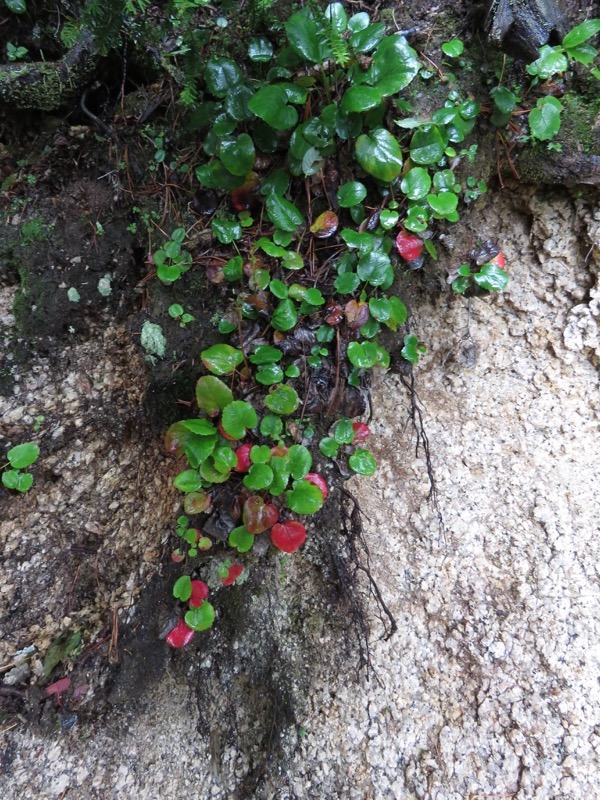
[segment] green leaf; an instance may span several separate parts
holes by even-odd
[[[283,266],[287,269],[292,270],[298,270],[304,268],[304,262],[301,255],[297,252],[293,251],[286,251],[282,259]]]
[[[232,530],[229,536],[228,541],[229,545],[237,549],[241,553],[247,552],[252,549],[254,542],[254,536],[247,530],[245,526],[239,526]]]
[[[238,220],[217,217],[212,220],[211,225],[212,230],[217,239],[222,243],[229,244],[242,238],[243,233],[242,228]]]
[[[267,364],[259,368],[255,376],[257,383],[268,386],[279,383],[283,380],[284,373],[281,367],[275,364]]]
[[[562,104],[556,97],[548,96],[539,99],[535,108],[529,113],[529,124],[531,133],[534,138],[545,141],[553,139],[560,129],[561,123],[561,119],[560,115],[563,108]]]
[[[241,256],[235,256],[228,260],[223,269],[223,274],[227,281],[233,282],[241,280],[243,276],[243,260]]]
[[[192,593],[191,578],[187,574],[178,578],[174,585],[172,592],[174,597],[185,603],[191,597]]]
[[[192,435],[183,446],[183,450],[192,468],[197,469],[211,455],[215,448],[217,441],[217,436],[204,436]]]
[[[514,109],[518,100],[517,96],[512,91],[505,87],[496,87],[489,91],[495,105],[502,114],[510,114]]]
[[[292,15],[285,24],[286,34],[291,47],[296,53],[308,61],[315,64],[321,64],[332,54],[320,27],[308,11],[304,10]]]
[[[5,0],[5,4],[8,9],[13,13],[18,14],[22,14],[26,13],[27,9],[25,0]]]
[[[324,456],[332,458],[336,456],[338,452],[339,448],[339,444],[334,438],[330,437],[325,437],[319,441],[319,449]]]
[[[402,155],[400,147],[396,139],[386,130],[382,128],[374,129],[370,134],[363,134],[356,139],[356,157],[361,167],[369,174],[377,179],[387,183],[393,181],[402,171]]]
[[[287,298],[280,301],[276,307],[271,318],[271,324],[274,329],[281,332],[285,332],[294,328],[298,321],[298,314],[295,306],[292,300]]]
[[[442,217],[445,217],[456,210],[458,203],[458,196],[452,192],[442,192],[439,194],[427,194],[427,201],[434,213]]]
[[[280,438],[283,428],[283,423],[280,417],[269,413],[264,416],[260,424],[260,431],[261,435],[276,439]]]
[[[39,456],[40,450],[39,446],[35,443],[28,442],[16,446],[10,449],[7,454],[8,459],[13,469],[22,469],[28,467],[34,463]]]
[[[235,139],[231,138],[223,140],[219,148],[218,155],[226,169],[234,175],[243,176],[250,172],[254,164],[255,156],[255,147],[252,139],[247,133],[242,133]]]
[[[411,140],[410,147],[410,156],[412,161],[417,164],[429,165],[434,164],[442,158],[446,147],[448,143],[448,138],[437,125],[428,124],[422,126],[415,131]]]
[[[555,75],[565,72],[568,66],[567,59],[563,52],[561,47],[552,47],[548,45],[544,45],[540,50],[540,57],[532,63],[526,66],[526,70],[530,75],[539,77],[542,80],[546,80]]]
[[[304,223],[304,217],[294,204],[281,196],[273,192],[266,198],[266,207],[271,222],[279,228],[285,231],[295,232],[298,227]]]
[[[397,296],[392,296],[387,299],[389,299],[391,310],[390,318],[386,322],[387,327],[394,331],[396,330],[398,325],[404,324],[407,318],[407,308]]]
[[[283,457],[279,456],[274,456],[271,460],[270,465],[274,475],[273,480],[269,488],[269,491],[272,496],[277,497],[281,495],[287,486],[290,474],[288,456]]]
[[[380,213],[379,221],[381,226],[384,230],[390,230],[395,227],[399,220],[399,212],[387,209],[383,209]]]
[[[297,408],[300,402],[297,392],[291,387],[287,385],[280,385],[273,390],[266,396],[264,401],[267,408],[274,413],[281,415],[288,415],[293,413]]]
[[[274,473],[270,466],[263,464],[253,464],[250,468],[248,474],[244,477],[243,482],[246,487],[255,490],[260,490],[268,488],[273,481]]]
[[[372,317],[379,322],[386,322],[390,317],[392,313],[392,309],[391,302],[386,298],[371,298],[369,301],[369,310]]]
[[[281,360],[283,355],[282,351],[275,347],[268,345],[259,345],[249,359],[251,363],[256,365],[273,364]]]
[[[213,424],[207,420],[203,419],[182,420],[179,424],[186,429],[199,436],[211,436],[215,434],[216,430]]]
[[[213,376],[203,376],[198,381],[196,385],[196,401],[200,409],[204,411],[210,416],[215,416],[227,406],[233,399],[233,394],[227,385],[218,378]]]
[[[222,98],[226,97],[229,91],[243,81],[243,74],[235,62],[230,59],[221,57],[210,58],[207,64],[204,73],[204,78],[208,89],[215,97]]]
[[[213,465],[218,472],[229,474],[237,465],[237,456],[231,447],[226,446],[222,447],[219,447],[214,450],[213,457]]]
[[[25,492],[29,490],[33,484],[33,476],[29,473],[22,473],[17,470],[7,470],[2,473],[2,482],[5,487],[9,489],[21,492]]]
[[[196,470],[185,470],[177,475],[173,480],[173,485],[179,490],[185,493],[196,492],[202,485],[200,477]]]
[[[420,343],[418,337],[414,334],[407,334],[404,338],[404,345],[401,351],[402,357],[414,364],[418,362],[420,354],[424,353],[426,349],[424,345]]]
[[[238,122],[244,122],[254,119],[254,114],[249,108],[249,101],[253,95],[253,91],[249,86],[240,84],[231,89],[225,98],[225,108],[229,117]]]
[[[316,306],[322,305],[325,303],[325,299],[319,289],[313,287],[307,289],[304,296],[304,300],[311,305]]]
[[[405,175],[401,183],[401,191],[411,200],[418,200],[424,198],[428,193],[431,187],[432,182],[428,171],[422,167],[413,167]]]
[[[420,68],[416,52],[409,46],[407,41],[403,36],[396,35],[383,38],[374,54],[372,64],[367,74],[367,81],[378,89],[383,97],[389,96],[398,93],[408,86],[417,74]]]
[[[567,33],[562,42],[563,47],[568,50],[585,42],[600,32],[600,19],[592,19],[586,21],[575,27]]]
[[[218,484],[226,482],[230,476],[230,472],[221,472],[215,468],[213,464],[208,461],[205,461],[200,467],[200,474],[203,480],[211,484]]]
[[[347,350],[348,359],[354,366],[363,369],[369,369],[376,365],[377,359],[377,346],[372,342],[365,341],[361,343],[354,341],[349,343]]]
[[[276,279],[271,281],[269,285],[269,289],[272,294],[279,299],[286,299],[288,296],[288,289],[287,285],[283,282]]]
[[[306,480],[295,481],[292,490],[287,492],[287,506],[295,513],[304,515],[313,514],[320,510],[324,502],[324,497],[323,493],[318,487]]]
[[[386,28],[385,23],[378,22],[359,29],[359,28],[354,29],[349,41],[352,49],[359,53],[368,53],[377,47],[385,35]],[[355,17],[360,17],[358,13]]]
[[[463,42],[459,39],[455,38],[447,42],[442,43],[441,47],[442,51],[446,56],[454,58],[458,58],[464,51],[464,46]]]
[[[394,278],[393,271],[389,257],[382,251],[374,251],[363,256],[359,259],[357,269],[357,275],[361,281],[365,281],[374,287],[382,286],[386,288],[390,286]]]
[[[235,176],[230,173],[218,159],[196,168],[196,176],[200,183],[207,188],[226,190],[232,190],[238,188],[244,184],[244,176]]]
[[[483,265],[480,271],[473,275],[474,280],[480,287],[489,291],[503,291],[506,287],[508,283],[508,274],[502,269],[495,264],[489,263]]]
[[[245,435],[247,429],[252,429],[258,424],[258,420],[256,412],[252,405],[248,402],[238,400],[231,403],[223,409],[222,420],[222,424],[224,431],[237,440],[242,439]]]
[[[368,86],[355,85],[349,88],[342,97],[341,106],[342,111],[346,113],[355,112],[363,112],[376,107],[380,104],[383,96],[379,88],[368,87]]]
[[[250,453],[250,459],[253,463],[260,464],[258,463],[264,464],[268,463],[271,457],[271,450],[269,446],[265,445],[256,445],[251,448]]]
[[[216,344],[201,352],[200,356],[203,364],[209,371],[217,375],[224,375],[232,373],[244,360],[244,356],[242,351],[227,344]]]
[[[333,30],[340,34],[346,31],[348,23],[348,17],[343,5],[339,2],[335,2],[328,5],[324,13],[325,17]]]
[[[344,208],[348,208],[358,205],[364,200],[367,195],[367,188],[360,182],[356,181],[352,181],[344,184],[340,187],[337,194],[339,205]]]
[[[360,279],[356,273],[343,273],[336,278],[334,285],[337,292],[341,294],[351,294],[356,290],[360,283]]]
[[[334,430],[334,440],[338,445],[351,444],[354,439],[354,431],[351,420],[347,418],[341,418],[336,424]]]
[[[586,66],[590,65],[598,55],[598,50],[593,46],[586,44],[582,44],[568,50],[569,57]]]
[[[273,47],[270,41],[264,37],[255,37],[250,42],[248,46],[248,55],[251,61],[259,63],[265,63],[270,61],[273,56]]]
[[[291,446],[288,451],[287,455],[289,462],[291,476],[296,480],[301,480],[309,472],[312,465],[312,457],[309,451],[305,446],[296,444]]]
[[[348,461],[349,465],[354,472],[361,475],[369,476],[373,475],[376,470],[376,463],[372,455],[368,450],[358,448],[349,458]]]
[[[288,104],[288,96],[283,84],[262,86],[252,97],[248,103],[248,107],[254,114],[276,130],[286,130],[295,126],[298,121],[298,112],[293,106]]]
[[[185,622],[189,627],[198,632],[206,630],[212,627],[215,619],[215,610],[211,603],[205,601],[199,606],[188,610],[185,616]]]

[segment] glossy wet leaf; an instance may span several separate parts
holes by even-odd
[[[243,438],[246,434],[246,430],[254,428],[258,422],[256,411],[248,401],[234,401],[224,408],[221,422],[224,430],[232,437],[237,440]]]
[[[314,222],[310,227],[310,231],[319,238],[328,238],[336,232],[339,224],[337,214],[331,210],[327,210],[318,216]]]
[[[255,37],[249,42],[248,49],[248,55],[251,61],[259,63],[267,63],[273,58],[273,47],[270,41],[264,37]]]
[[[209,595],[209,587],[205,582],[198,580],[193,580],[191,583],[191,593],[189,599],[189,606],[193,608],[200,607]]]
[[[424,165],[434,164],[442,158],[448,142],[447,134],[443,133],[439,126],[429,124],[419,127],[414,133],[410,143],[410,155],[411,159],[415,164]]]
[[[250,451],[250,459],[252,463],[268,463],[271,457],[271,448],[266,445],[253,445]]]
[[[212,220],[211,225],[212,230],[217,239],[222,243],[229,244],[240,239],[243,233],[241,225],[238,220],[217,217]]]
[[[357,301],[353,299],[348,302],[344,307],[344,312],[348,326],[353,330],[356,330],[362,327],[369,319],[369,307],[367,303],[363,301]]]
[[[565,49],[570,49],[579,45],[587,41],[594,36],[600,31],[600,19],[590,19],[576,26],[564,36],[562,44]]]
[[[297,54],[312,63],[321,65],[330,55],[330,50],[317,22],[307,10],[303,10],[292,15],[285,24],[286,34],[291,47]]]
[[[334,282],[334,287],[339,294],[351,294],[356,290],[360,283],[360,279],[356,273],[345,273],[338,276]]]
[[[257,91],[248,102],[249,109],[272,128],[276,130],[287,130],[295,126],[298,121],[298,112],[294,106],[290,104],[289,94],[283,84],[265,85]]]
[[[40,450],[39,446],[35,443],[28,442],[17,445],[9,450],[7,454],[8,461],[13,469],[23,469],[28,467],[34,463],[39,456]]]
[[[404,338],[404,345],[401,351],[402,357],[414,364],[418,363],[419,357],[422,354],[426,351],[425,347],[419,340],[415,334],[407,334]]]
[[[349,361],[356,367],[362,369],[371,369],[377,362],[377,354],[378,356],[377,345],[373,342],[365,341],[363,342],[350,342],[348,346],[347,353]]]
[[[435,214],[441,217],[446,217],[451,214],[456,210],[458,203],[458,196],[453,192],[442,192],[438,194],[429,194],[426,199],[428,204]]]
[[[374,474],[376,470],[376,463],[372,455],[368,450],[357,448],[355,452],[349,457],[348,462],[350,467],[355,473],[366,476],[370,476]]]
[[[204,73],[204,78],[208,89],[215,97],[222,98],[226,97],[229,91],[243,81],[243,75],[240,69],[235,62],[230,59],[222,57],[213,57],[207,63]]]
[[[213,625],[215,618],[215,611],[213,606],[208,602],[204,602],[199,607],[191,609],[185,614],[185,623],[194,631],[203,631],[209,629]]]
[[[245,501],[243,511],[243,522],[249,532],[256,535],[261,533],[270,528],[278,521],[279,515],[277,507],[270,503],[265,504],[264,500],[259,495],[252,495]]]
[[[294,303],[291,299],[287,298],[280,301],[276,307],[271,318],[271,325],[275,330],[283,332],[288,331],[295,327],[298,321],[298,313]]]
[[[495,264],[491,263],[487,263],[482,266],[480,271],[474,274],[473,278],[477,285],[488,291],[502,291],[506,288],[509,279],[507,272]]]
[[[348,208],[358,205],[367,197],[367,190],[363,183],[356,181],[352,181],[344,184],[340,187],[337,193],[338,201],[341,207]]]
[[[8,489],[24,493],[28,491],[33,484],[33,476],[29,473],[23,473],[18,470],[5,470],[2,474],[2,484]]]
[[[323,493],[318,487],[306,480],[300,480],[293,483],[293,489],[287,492],[287,506],[295,513],[306,515],[313,514],[320,510],[324,502],[324,497]]]
[[[349,40],[352,49],[360,53],[367,53],[375,49],[385,35],[386,28],[385,23],[378,22],[366,26],[362,28],[354,30]],[[360,16],[357,13],[356,17]]]
[[[341,106],[342,111],[348,113],[355,112],[357,113],[366,111],[376,107],[381,103],[383,95],[381,89],[363,85],[356,85],[349,88],[342,97]]]
[[[289,461],[287,456],[273,456],[270,462],[270,466],[273,471],[273,481],[269,487],[269,491],[272,496],[277,497],[281,495],[286,488],[289,480],[290,474]]]
[[[214,468],[219,472],[228,474],[233,469],[237,466],[238,460],[234,450],[230,447],[216,447],[212,455]]]
[[[560,47],[552,47],[548,45],[543,45],[539,51],[539,58],[526,66],[526,70],[530,75],[538,77],[542,80],[546,80],[557,74],[565,72],[568,66],[568,61],[566,56]]]
[[[319,441],[319,449],[324,456],[332,458],[336,456],[338,452],[340,444],[332,437],[325,437]]]
[[[256,381],[261,384],[267,386],[273,385],[281,382],[284,377],[284,373],[281,367],[275,364],[267,364],[259,368],[256,373],[255,376]]]
[[[209,371],[217,375],[224,375],[232,373],[243,361],[244,357],[242,351],[227,344],[217,344],[201,352],[200,356],[203,364]]]
[[[179,620],[169,632],[165,638],[165,642],[170,646],[176,649],[180,649],[189,643],[193,638],[195,631],[183,620]]]
[[[237,176],[230,173],[219,160],[214,160],[206,164],[202,165],[196,168],[196,177],[203,186],[209,189],[233,190],[240,187],[244,184],[245,180],[243,176]]]
[[[256,365],[274,364],[280,361],[283,355],[282,351],[278,348],[268,345],[259,345],[249,358],[250,362]]]
[[[428,194],[432,184],[432,181],[428,171],[421,167],[413,167],[404,177],[401,183],[401,191],[411,200],[418,200],[423,198]]]
[[[190,434],[188,439],[183,444],[183,451],[187,457],[191,467],[196,469],[211,455],[215,448],[217,441],[217,435],[207,436],[202,436],[194,434]]]
[[[288,520],[288,521],[274,525],[271,531],[271,540],[274,546],[284,552],[289,554],[294,552],[306,541],[306,527],[299,522],[294,520]]]
[[[364,281],[375,287],[381,286],[387,288],[393,281],[393,271],[389,257],[382,251],[375,251],[361,257],[358,262],[357,269],[357,274],[361,281]]]
[[[295,232],[298,227],[304,223],[304,217],[294,204],[281,196],[273,192],[267,197],[266,204],[267,212],[272,223],[284,231]]]
[[[223,140],[219,148],[219,157],[228,171],[237,176],[246,176],[252,169],[254,165],[255,155],[255,149],[253,140],[247,133],[241,133],[236,139],[231,138]]]
[[[280,385],[265,397],[264,402],[268,409],[274,413],[281,415],[288,415],[293,413],[298,407],[300,401],[296,390],[287,385]]]
[[[243,571],[242,565],[232,565],[227,568],[227,574],[221,577],[221,582],[223,586],[230,586],[235,583],[238,578],[242,575]]]
[[[386,298],[371,298],[369,302],[369,310],[372,317],[379,322],[386,322],[390,317],[392,313],[392,307],[390,301]]]
[[[416,52],[409,46],[407,41],[403,36],[395,35],[384,38],[375,51],[372,64],[367,75],[368,82],[379,90],[384,97],[390,96],[401,91],[409,85],[417,74],[420,68],[420,64]]]
[[[196,388],[196,401],[200,409],[204,411],[210,416],[215,416],[233,401],[233,394],[231,390],[225,383],[215,376],[203,376],[197,381]]]
[[[463,42],[459,39],[455,38],[447,42],[442,43],[441,47],[442,51],[446,56],[454,58],[458,58],[464,51],[464,46]]]
[[[551,96],[547,96],[539,99],[537,103],[536,108],[532,109],[529,115],[529,125],[532,136],[537,139],[544,141],[550,140],[554,138],[558,132],[561,126],[561,113],[563,109],[562,103],[556,98]]]
[[[392,331],[396,331],[398,326],[405,323],[408,315],[406,307],[402,301],[396,296],[392,296],[388,298],[390,303],[391,311],[390,317],[385,323]]]
[[[354,439],[354,432],[352,426],[351,420],[347,418],[341,418],[336,424],[334,428],[334,438],[337,444],[351,444]]]
[[[356,139],[356,157],[360,165],[367,173],[384,182],[390,182],[400,175],[402,168],[402,154],[399,144],[389,131],[379,127],[368,134],[363,134]]]

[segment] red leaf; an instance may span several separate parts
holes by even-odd
[[[354,435],[353,444],[360,444],[364,443],[371,433],[370,428],[364,423],[360,422],[356,422],[352,424]]]
[[[172,647],[177,649],[181,648],[189,643],[193,637],[195,632],[186,624],[184,620],[179,620],[165,638],[166,643]]]
[[[497,265],[500,269],[505,267],[505,258],[502,252],[499,252],[495,257],[491,259],[489,263]]]
[[[207,584],[199,580],[193,580],[191,583],[192,593],[188,602],[190,607],[199,607],[209,595],[209,588]]]
[[[240,565],[232,565],[228,568],[228,572],[227,576],[221,579],[224,586],[228,586],[232,585],[243,572],[243,567]]]
[[[263,532],[269,528],[277,522],[279,515],[277,507],[272,504],[265,504],[263,499],[257,495],[252,495],[244,502],[243,518],[244,524],[248,531],[253,534],[258,534]]]
[[[284,523],[275,524],[271,530],[271,539],[273,544],[279,549],[287,553],[293,553],[306,541],[306,529],[301,523],[293,520],[289,520]]]
[[[327,307],[327,311],[328,315],[325,320],[329,324],[333,326],[338,325],[342,321],[343,317],[343,311],[341,306],[337,304],[330,302]]]
[[[250,452],[252,445],[249,443],[240,446],[235,452],[237,459],[237,464],[234,468],[234,470],[241,473],[245,473],[249,471],[251,465]]]
[[[184,561],[185,557],[181,550],[179,548],[175,550],[174,550],[171,555],[171,561],[174,563],[180,563]]]
[[[327,498],[329,491],[328,487],[325,481],[322,476],[316,473],[309,473],[304,476],[304,479],[316,486],[320,489],[323,494],[324,498]]]
[[[410,234],[405,231],[401,231],[396,238],[396,246],[401,257],[410,262],[416,260],[421,256],[423,249],[423,242],[421,238],[415,235]]]
[[[231,202],[236,211],[248,210],[253,205],[257,203],[256,191],[260,177],[254,171],[247,174],[244,184],[240,187],[232,191],[231,196]]]
[[[45,692],[49,695],[59,694],[67,690],[70,686],[71,682],[71,678],[63,678],[53,683],[45,688]]]
[[[369,305],[365,302],[359,302],[352,300],[345,305],[344,309],[348,325],[352,329],[359,329],[369,320]]]
[[[315,234],[319,238],[327,238],[333,235],[336,231],[338,227],[338,217],[333,211],[329,210],[320,214],[310,228],[310,231]]]

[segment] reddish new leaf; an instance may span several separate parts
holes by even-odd
[[[287,553],[293,553],[306,541],[306,529],[301,523],[294,520],[290,520],[283,523],[275,524],[271,530],[271,539],[273,544],[279,549]]]
[[[250,209],[252,205],[255,205],[258,201],[256,190],[259,182],[259,176],[254,172],[249,172],[246,176],[244,184],[240,187],[232,191],[231,196],[231,202],[236,211],[242,211]]]
[[[178,649],[183,647],[189,643],[193,637],[195,632],[188,626],[184,620],[179,620],[165,638],[166,643],[172,647]]]
[[[209,588],[207,584],[199,580],[192,580],[191,585],[192,593],[188,602],[190,607],[199,607],[209,595]]]
[[[505,266],[505,258],[502,252],[499,252],[495,257],[491,259],[489,263],[494,264],[500,268],[504,268]]]
[[[333,235],[336,231],[338,227],[338,217],[333,211],[329,210],[319,215],[309,230],[319,238],[327,238]]]
[[[239,578],[243,571],[243,567],[240,565],[232,565],[228,568],[228,572],[227,576],[221,579],[223,586],[230,586]]]
[[[323,494],[324,498],[327,498],[329,491],[328,487],[324,478],[320,475],[316,473],[309,473],[304,476],[304,480],[308,481],[319,488]]]
[[[171,561],[174,563],[180,563],[184,561],[185,557],[181,550],[179,548],[173,551],[172,552],[171,557]]]
[[[422,255],[423,247],[423,242],[421,238],[415,235],[407,233],[406,231],[401,231],[396,238],[396,246],[401,257],[407,261],[411,262],[417,259]]]
[[[371,432],[369,427],[365,423],[359,422],[355,422],[351,425],[354,431],[354,435],[353,444],[360,444],[364,443],[369,436]]]
[[[365,302],[359,302],[352,300],[345,305],[344,309],[348,325],[352,329],[359,329],[369,320],[369,305]]]
[[[256,535],[263,532],[274,525],[278,521],[279,513],[277,507],[272,504],[265,504],[263,499],[257,495],[251,495],[244,504],[243,521],[245,526],[249,532]]]
[[[71,682],[71,678],[63,678],[53,683],[45,688],[45,692],[49,695],[57,695],[63,692],[67,691],[70,686]]]
[[[234,468],[235,472],[245,473],[249,471],[251,464],[250,455],[250,451],[252,447],[252,444],[248,443],[240,446],[235,452],[237,459],[237,464]]]

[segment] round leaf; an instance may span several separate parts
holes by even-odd
[[[217,375],[223,375],[232,373],[243,361],[244,357],[242,351],[227,344],[217,344],[201,352],[200,356],[203,364],[209,371]]]
[[[211,376],[203,376],[198,381],[196,385],[196,400],[199,408],[204,411],[210,416],[215,416],[233,401],[233,395],[229,387],[217,377]]]
[[[376,463],[370,451],[358,448],[349,458],[348,463],[352,470],[358,474],[368,476],[373,475],[376,470]]]
[[[244,477],[243,482],[245,486],[253,490],[260,490],[268,488],[273,481],[274,473],[270,466],[261,463],[252,465],[247,475]]]
[[[7,454],[8,459],[13,469],[21,469],[31,466],[37,459],[41,450],[36,443],[27,442],[16,446],[10,449]]]
[[[190,609],[185,615],[185,622],[193,631],[201,631],[209,629],[213,625],[215,618],[215,612],[214,608],[210,603],[205,601],[198,607]]]
[[[264,402],[268,409],[273,412],[280,415],[288,415],[293,413],[298,407],[300,401],[297,392],[292,387],[285,385],[280,385],[273,390],[270,394],[266,396]]]
[[[298,321],[298,314],[295,306],[292,300],[288,298],[280,301],[275,309],[271,318],[271,325],[275,330],[283,332],[290,330],[295,327]]]
[[[324,497],[323,493],[317,486],[306,480],[301,480],[294,483],[293,489],[287,492],[287,506],[295,513],[306,515],[313,514],[320,510],[324,502]]]
[[[367,189],[361,182],[355,181],[344,183],[339,189],[337,195],[340,206],[346,208],[352,207],[360,204],[364,200],[367,195]]]
[[[298,226],[302,225],[304,221],[304,217],[293,203],[273,192],[267,197],[266,204],[267,211],[271,222],[283,231],[295,232]]]
[[[427,170],[421,167],[414,167],[406,174],[401,183],[401,191],[411,200],[418,200],[424,198],[428,193],[431,187],[431,178]]]
[[[299,522],[294,520],[290,520],[283,523],[278,523],[274,525],[271,531],[271,540],[275,547],[284,552],[289,554],[294,552],[306,541],[306,528]]]
[[[225,139],[221,144],[219,151],[219,157],[228,171],[237,176],[244,176],[251,171],[254,164],[255,156],[255,147],[252,139],[247,133],[242,133],[235,139]]]
[[[369,134],[363,134],[356,139],[356,157],[360,165],[367,173],[384,182],[390,182],[400,175],[402,168],[402,154],[399,144],[389,131],[379,127]]]
[[[257,425],[258,421],[256,412],[251,404],[245,401],[232,401],[223,411],[221,423],[225,431],[236,440],[238,440],[244,437],[247,429],[252,429]]]
[[[301,480],[309,472],[312,465],[312,457],[308,449],[302,445],[292,445],[289,449],[287,454],[289,461],[291,476],[296,480]]]

